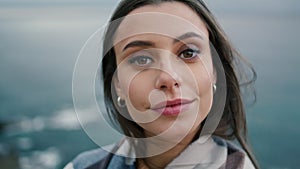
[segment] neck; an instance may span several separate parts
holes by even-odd
[[[143,158],[141,158],[137,159],[137,168],[140,169],[157,169],[164,168],[181,153],[193,140],[197,132],[193,132],[188,135],[182,140],[172,148],[169,150],[160,154],[154,156]]]

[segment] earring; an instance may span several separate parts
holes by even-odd
[[[126,107],[125,100],[121,99],[118,95],[117,102],[118,106],[121,107]]]
[[[215,83],[213,86],[213,93],[215,94],[217,87]]]

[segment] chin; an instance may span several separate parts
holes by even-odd
[[[149,132],[153,133],[152,136],[158,136],[158,138],[165,140],[166,140],[169,142],[174,142],[174,141],[178,143],[182,140],[187,137],[194,137],[194,136],[197,132],[199,128],[198,126],[201,124],[197,125],[189,126],[185,124],[187,123],[179,124],[177,122],[177,125],[173,125],[169,126],[170,127],[156,129],[155,131],[151,131]]]

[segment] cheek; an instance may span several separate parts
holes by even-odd
[[[194,75],[197,87],[197,92],[199,99],[200,103],[199,104],[199,108],[200,112],[199,113],[201,117],[201,119],[204,119],[208,114],[211,108],[213,99],[213,92],[212,88],[213,84],[213,78],[212,73],[213,75],[213,70],[211,62],[209,63],[201,62],[200,64],[194,65],[191,68],[192,71]]]
[[[211,93],[212,85],[213,85],[212,83],[213,81],[212,80],[211,73],[202,65],[196,65],[191,68],[191,69],[194,75],[194,82],[195,80],[198,96],[203,97],[208,93]]]
[[[126,99],[127,103],[130,102],[132,106],[136,109],[141,111],[145,111],[146,108],[149,107],[149,94],[151,90],[151,79],[148,78],[150,77],[142,74],[144,73],[140,73],[134,77],[128,82],[126,82],[127,84],[127,88],[125,89],[126,93]]]

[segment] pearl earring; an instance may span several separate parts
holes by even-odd
[[[217,87],[215,83],[213,86],[213,93],[215,94]]]
[[[125,100],[121,99],[118,95],[117,102],[118,106],[121,107],[126,107]]]

